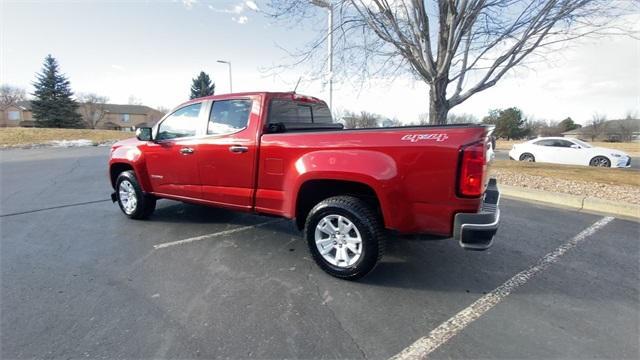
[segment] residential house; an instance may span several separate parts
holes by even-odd
[[[625,141],[640,141],[640,119],[620,119],[606,121],[603,126],[603,130],[596,136],[595,140],[616,142]],[[562,133],[563,136],[588,140],[592,140],[593,128],[591,124],[580,128],[568,131]]]
[[[32,120],[32,116],[30,102],[26,101],[20,101],[15,105],[11,106],[4,110],[0,112],[0,127],[13,127],[22,126],[21,123],[25,120]]]
[[[97,128],[101,129],[131,131],[135,128],[140,127],[151,126],[163,117],[164,113],[144,105],[132,105],[104,104],[104,110],[105,114],[103,119],[97,124]],[[0,113],[0,127],[14,127],[18,126],[25,127],[36,127],[36,122],[33,116],[30,101],[20,101],[16,105],[11,107]],[[82,108],[77,111],[82,114]],[[79,104],[81,108],[85,104]]]
[[[164,113],[144,105],[127,105],[105,104],[104,109],[105,115],[98,125],[99,128],[113,130],[127,130],[139,127],[149,127],[153,125],[164,116]]]

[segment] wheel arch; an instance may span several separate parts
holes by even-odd
[[[109,175],[112,187],[115,189],[117,179],[119,174],[125,171],[133,171],[141,187],[144,192],[150,192],[151,188],[150,184],[146,175],[146,168],[142,164],[138,163],[133,163],[126,161],[112,161],[109,166]]]
[[[299,230],[303,228],[308,214],[315,205],[328,198],[336,196],[352,196],[362,199],[376,211],[383,225],[384,221],[383,207],[380,198],[373,187],[364,182],[348,180],[332,179],[309,179],[301,184],[296,194],[294,207],[295,211],[295,222]]]

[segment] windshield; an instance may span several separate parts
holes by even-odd
[[[585,142],[578,139],[572,139],[572,141],[584,148],[590,148],[593,146]]]

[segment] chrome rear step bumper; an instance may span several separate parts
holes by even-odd
[[[470,250],[485,250],[491,247],[500,222],[500,213],[499,206],[500,193],[498,189],[496,179],[492,178],[489,182],[480,211],[477,213],[459,213],[455,215],[454,219],[453,238],[458,241],[461,247]]]

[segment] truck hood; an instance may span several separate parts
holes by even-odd
[[[124,146],[133,147],[144,144],[145,143],[141,141],[134,137],[126,139],[122,140],[121,140],[117,142],[112,145],[112,148],[116,148]]]

